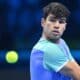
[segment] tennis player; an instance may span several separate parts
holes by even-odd
[[[53,2],[49,4],[43,8],[43,16],[41,20],[41,25],[43,29],[41,38],[40,39],[35,45],[32,50],[30,58],[30,72],[31,80],[80,80],[80,67],[76,61],[74,59],[71,54],[67,44],[66,43],[61,37],[66,29],[67,21],[68,18],[70,14],[70,12],[63,4],[55,2]]]

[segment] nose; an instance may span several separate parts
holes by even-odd
[[[59,27],[59,21],[56,21],[54,27],[54,28],[58,29]]]

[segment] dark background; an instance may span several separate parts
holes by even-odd
[[[53,2],[60,2],[64,4],[64,5],[68,7],[68,8],[71,12],[70,19],[69,17],[67,28],[63,36],[62,36],[64,39],[68,44],[70,48],[71,52],[73,56],[80,65],[80,0],[0,0],[0,80],[30,80],[29,65],[30,57],[30,53],[32,48],[39,38],[40,38],[42,30],[40,23],[40,20],[42,16],[42,8],[48,4],[48,3]],[[8,64],[5,59],[5,55],[8,53],[6,52],[11,50],[13,50],[17,52],[19,56],[19,61],[15,64]]]

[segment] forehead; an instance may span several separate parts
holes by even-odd
[[[66,20],[68,18],[64,17],[56,17],[55,15],[51,14],[50,13],[47,17],[47,18],[52,19],[62,19]]]

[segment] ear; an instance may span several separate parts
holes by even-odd
[[[41,18],[41,26],[44,27],[45,25],[45,19],[43,18]]]

